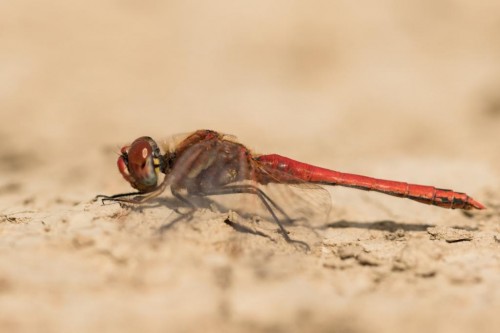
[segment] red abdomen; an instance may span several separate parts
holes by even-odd
[[[274,154],[257,156],[256,160],[263,168],[272,175],[275,181],[287,182],[302,181],[327,185],[335,185],[356,188],[368,191],[374,191],[394,196],[406,198],[426,204],[434,205],[445,208],[457,209],[484,209],[485,207],[480,203],[471,198],[467,194],[450,190],[437,188],[432,186],[419,185],[403,182],[379,179],[358,175],[335,171],[319,167],[293,160],[289,158]]]

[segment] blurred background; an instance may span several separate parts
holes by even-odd
[[[363,163],[402,155],[422,158],[447,157],[500,167],[500,3],[496,1],[385,1],[360,3],[348,1],[254,1],[250,4],[231,1],[179,1],[53,0],[46,2],[21,0],[0,2],[0,148],[4,151],[3,168],[17,171],[28,163],[41,165],[64,157],[75,162],[105,147],[117,148],[142,134],[158,138],[202,128],[208,128],[237,135],[242,142],[260,152],[278,152],[299,159],[355,172],[364,172]]]
[[[500,0],[267,1],[92,0],[0,1],[0,271],[0,327],[9,332],[21,327],[39,331],[55,327],[62,331],[150,331],[165,332],[165,325],[187,322],[220,332],[212,313],[232,314],[254,332],[254,322],[270,322],[263,332],[289,331],[296,324],[308,326],[314,315],[328,323],[324,331],[367,332],[420,332],[424,326],[431,331],[493,331],[499,314],[498,269],[500,171]],[[283,249],[261,237],[239,234],[225,224],[201,217],[199,230],[183,224],[170,242],[156,243],[150,234],[151,222],[166,220],[162,212],[127,217],[118,206],[89,203],[95,195],[130,191],[115,167],[118,149],[143,134],[159,139],[204,128],[233,134],[256,152],[276,153],[337,170],[440,186],[466,192],[489,207],[477,215],[468,215],[363,192],[334,189],[329,242],[318,257],[287,253],[272,257]],[[366,263],[346,265],[336,255],[336,244],[351,243],[381,258],[382,265]],[[474,234],[475,240],[451,244],[431,238],[425,229],[430,225],[459,227]],[[250,255],[238,261],[228,239],[235,234],[245,239]],[[405,273],[393,265],[402,247],[408,250],[410,268]],[[338,261],[328,266],[324,254]],[[276,327],[276,318],[291,324]],[[350,228],[344,228],[341,221],[352,221]]]

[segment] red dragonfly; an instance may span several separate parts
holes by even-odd
[[[194,209],[196,205],[191,197],[208,197],[229,194],[250,194],[259,199],[278,226],[284,238],[291,241],[277,213],[290,220],[286,213],[264,190],[269,184],[283,184],[292,186],[319,188],[313,184],[349,187],[369,191],[374,191],[398,197],[406,198],[423,203],[451,209],[485,209],[483,205],[466,194],[445,189],[396,181],[385,180],[330,170],[290,159],[276,154],[256,155],[243,145],[237,142],[234,137],[209,130],[198,130],[172,146],[164,147],[166,151],[162,154],[158,145],[152,138],[146,136],[136,139],[131,145],[122,147],[117,163],[120,174],[139,192],[125,193],[100,197],[104,200],[132,203],[140,203],[158,196],[169,186],[173,196]],[[160,174],[164,174],[163,181],[159,181]]]

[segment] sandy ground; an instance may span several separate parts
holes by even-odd
[[[500,10],[499,1],[417,1],[368,3],[318,1],[314,2],[255,1],[248,7],[236,2],[134,1],[24,1],[0,1],[0,332],[296,332],[498,332],[500,321]],[[327,222],[287,227],[292,237],[312,244],[308,253],[286,243],[269,221],[254,223],[226,212],[199,210],[191,221],[179,223],[159,238],[157,230],[176,215],[169,206],[132,209],[92,201],[95,195],[130,191],[114,166],[119,148],[142,134],[160,138],[205,127],[235,135],[256,152],[277,153],[338,170],[438,186],[466,192],[489,207],[486,211],[466,213],[438,208],[372,193],[340,188],[329,189],[333,206]],[[240,227],[225,223],[229,215]]]

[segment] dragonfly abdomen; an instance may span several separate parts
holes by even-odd
[[[269,173],[273,174],[273,170],[277,170],[274,177],[279,181],[287,182],[291,182],[294,177],[306,182],[318,183],[325,185],[350,187],[370,191],[374,191],[394,196],[406,198],[427,204],[434,205],[445,208],[474,209],[484,209],[484,206],[464,193],[423,185],[411,184],[403,182],[379,179],[370,177],[340,172],[315,166],[275,154],[269,155],[262,155],[255,158],[263,165],[265,165]],[[286,179],[288,174],[289,179]]]

